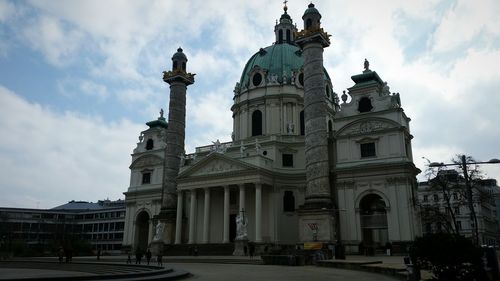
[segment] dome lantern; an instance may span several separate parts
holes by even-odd
[[[281,16],[279,21],[275,26],[275,30],[274,28],[276,40],[275,43],[278,44],[286,43],[289,44],[293,44],[294,38],[294,34],[297,30],[295,26],[294,27],[293,22],[290,16],[287,12],[288,8],[287,9],[286,2],[288,1],[284,1],[285,6],[283,8],[284,12]]]
[[[180,46],[177,50],[177,51],[172,57],[172,63],[173,61],[172,67],[172,71],[179,71],[186,72],[186,65],[187,61],[188,61],[186,56],[183,52],[183,50]]]

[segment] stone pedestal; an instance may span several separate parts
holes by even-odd
[[[248,253],[248,239],[243,239],[241,240],[235,240],[234,243],[235,247],[233,252],[233,256],[245,256],[244,246],[245,247],[247,248],[247,255]]]
[[[331,243],[335,241],[335,236],[336,232],[335,230],[334,211],[330,209],[313,209],[309,210],[303,209],[299,211],[299,238],[301,242],[322,242]]]
[[[150,245],[150,249],[153,256],[158,256],[158,255],[163,253],[164,242],[158,240],[156,241],[152,241]]]

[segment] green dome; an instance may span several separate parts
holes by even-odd
[[[240,79],[240,85],[248,87],[249,86],[250,74],[255,66],[257,66],[266,70],[268,74],[274,74],[278,75],[278,80],[282,81],[284,71],[290,80],[290,78],[292,71],[299,72],[304,63],[304,59],[302,56],[301,50],[297,46],[284,43],[285,44],[275,44],[262,49],[251,57],[246,64]],[[324,71],[326,80],[330,80],[330,79],[325,69]]]

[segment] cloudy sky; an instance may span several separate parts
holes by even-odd
[[[217,139],[229,141],[232,130],[231,106],[233,89],[247,60],[261,48],[272,44],[274,23],[283,12],[281,1],[258,0],[244,1],[205,0],[125,1],[0,1],[0,206],[9,207],[50,208],[74,200],[94,201],[105,198],[118,199],[128,187],[130,156],[141,130],[146,129],[145,122],[156,119],[161,107],[167,112],[169,87],[162,80],[162,71],[170,69],[172,55],[180,45],[188,57],[188,71],[196,73],[196,83],[188,88],[186,152]],[[319,1],[314,2],[323,16],[322,25],[332,36],[332,45],[325,50],[325,66],[333,80],[335,91],[339,93],[353,85],[350,76],[361,72],[366,57],[370,65],[391,87],[391,91],[400,93],[404,110],[411,119],[414,159],[420,169],[425,170],[424,156],[432,161],[447,162],[456,154],[466,154],[482,161],[500,157],[500,128],[499,124],[500,90],[500,1],[437,0]],[[302,27],[301,16],[309,1],[291,0],[288,4],[291,17]],[[500,180],[500,165],[482,165],[485,175]]]

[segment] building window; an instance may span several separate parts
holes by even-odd
[[[305,135],[305,127],[304,116],[304,112],[303,109],[300,113],[300,135]]]
[[[278,32],[278,42],[280,45],[283,41],[283,31],[281,28]]]
[[[436,194],[434,194],[433,197],[434,202],[438,202],[439,200],[439,196]]]
[[[376,156],[375,147],[375,143],[373,142],[369,142],[371,143],[364,143],[360,144],[361,156],[362,158],[367,157],[372,157]]]
[[[283,211],[286,212],[294,212],[295,210],[295,199],[292,191],[285,191],[283,198]]]
[[[151,172],[144,172],[142,175],[142,184],[150,184],[151,182]]]
[[[282,154],[282,163],[283,167],[293,167],[293,154]]]
[[[305,29],[309,29],[312,25],[312,21],[309,17],[306,21],[306,25]]]
[[[286,41],[287,43],[291,43],[291,33],[289,29],[287,29],[286,32]]]
[[[423,201],[426,202],[428,201],[428,195],[424,195],[423,197]]]
[[[432,231],[432,227],[431,223],[426,223],[425,226],[425,232],[427,233],[431,233]]]
[[[152,150],[154,146],[154,142],[153,139],[148,139],[146,143],[146,150]]]
[[[361,113],[366,112],[370,112],[373,108],[372,103],[371,105],[371,101],[368,97],[364,97],[360,99],[358,106],[358,111]]]
[[[328,123],[328,132],[332,132],[333,130],[333,124],[331,120],[329,120]]]
[[[301,72],[298,77],[299,84],[303,87],[304,85],[304,76],[303,72]]]
[[[255,136],[262,135],[262,114],[260,110],[255,110],[252,114],[252,136]]]

